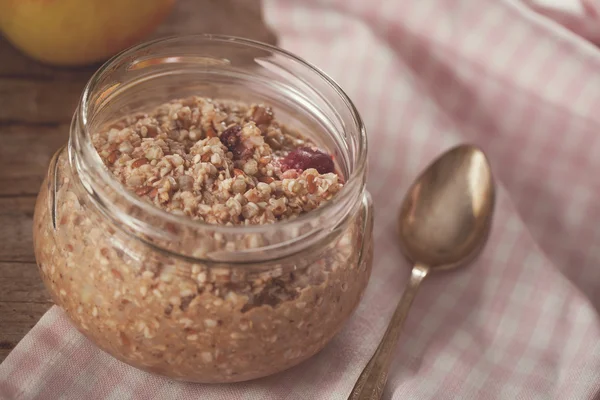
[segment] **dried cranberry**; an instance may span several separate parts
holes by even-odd
[[[221,133],[220,138],[221,142],[232,152],[235,158],[244,158],[252,154],[252,150],[246,148],[243,144],[241,140],[241,135],[242,127],[238,125],[231,126]]]
[[[240,143],[241,142],[240,138],[240,134],[242,129],[240,125],[235,125],[228,128],[220,134],[220,140],[229,150],[233,152]]]
[[[320,150],[316,150],[308,147],[298,148],[290,152],[281,162],[282,166],[286,169],[290,169],[305,170],[310,168],[314,168],[321,174],[334,172],[334,163],[332,157],[328,154]]]

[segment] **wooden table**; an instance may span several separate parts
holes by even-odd
[[[85,83],[98,66],[72,69],[51,67],[40,64],[26,57],[0,37],[0,363],[47,310],[51,307],[52,303],[39,277],[33,252],[32,235],[32,218],[35,199],[51,156],[67,139],[71,117]],[[276,39],[263,22],[259,0],[178,0],[172,13],[152,37],[158,37],[176,34],[207,33],[219,33],[247,37],[271,43]]]

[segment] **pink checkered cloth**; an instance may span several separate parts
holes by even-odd
[[[499,185],[497,212],[490,241],[480,259],[470,268],[428,278],[412,309],[390,373],[384,399],[516,399],[571,400],[600,398],[600,197],[600,51],[588,42],[516,0],[309,0],[293,2],[268,0],[264,5],[267,20],[281,37],[281,46],[299,54],[331,74],[357,103],[370,136],[370,189],[376,203],[376,258],[372,277],[361,305],[346,327],[319,355],[295,368],[269,378],[233,385],[204,385],[179,383],[138,371],[101,352],[73,328],[58,307],[49,311],[0,366],[0,399],[204,399],[293,400],[345,399],[378,343],[408,277],[408,268],[396,245],[394,215],[410,182],[435,155],[463,140],[481,145],[491,158]],[[587,7],[579,18],[594,18]]]
[[[584,37],[597,44],[600,44],[600,0],[523,0],[534,9],[540,13],[549,17],[560,23],[572,31]]]

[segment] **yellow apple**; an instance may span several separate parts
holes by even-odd
[[[103,60],[138,41],[151,32],[169,12],[175,0],[0,0],[0,29],[8,40],[27,54],[43,62],[56,65],[81,65]]]

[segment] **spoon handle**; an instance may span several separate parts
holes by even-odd
[[[429,267],[417,263],[412,270],[410,279],[405,289],[401,299],[393,315],[386,331],[376,351],[360,375],[348,399],[349,400],[380,400],[387,380],[389,367],[393,358],[394,352],[405,320],[408,314],[411,305],[421,283],[427,275],[429,271]]]

